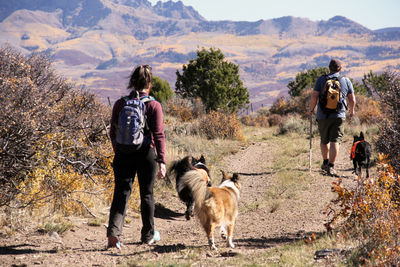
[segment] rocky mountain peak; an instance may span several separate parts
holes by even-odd
[[[136,8],[143,7],[147,8],[151,8],[151,2],[150,2],[146,0],[113,0],[114,3],[128,6]]]
[[[64,26],[73,26],[94,27],[102,19],[106,17],[111,11],[102,4],[101,0],[59,0],[55,1],[41,0],[21,0],[17,1],[2,1],[0,8],[0,22],[16,11],[22,9],[33,11],[38,11],[53,12],[57,10],[62,10],[63,17],[62,19]]]
[[[326,21],[320,21],[319,26],[321,34],[328,33],[337,32],[353,34],[364,34],[371,33],[373,32],[369,29],[345,17],[341,16],[335,16]]]
[[[170,1],[164,2],[158,1],[156,5],[153,8],[154,12],[160,16],[176,19],[185,19],[202,21],[205,20],[192,6],[186,6],[180,1],[174,2],[171,0]]]

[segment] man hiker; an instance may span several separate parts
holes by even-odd
[[[330,73],[319,77],[316,82],[311,97],[309,115],[311,116],[318,102],[318,105],[316,117],[321,140],[320,141],[320,147],[323,160],[322,169],[327,174],[331,176],[338,176],[335,167],[335,162],[339,151],[339,147],[344,133],[344,124],[346,116],[346,109],[348,109],[350,118],[354,115],[354,110],[356,102],[352,82],[346,77],[340,76],[340,72],[342,69],[342,63],[337,59],[332,59],[329,64]],[[346,97],[348,101],[348,105],[347,106]]]

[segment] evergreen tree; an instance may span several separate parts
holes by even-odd
[[[364,74],[364,76],[362,80],[363,85],[367,94],[371,95],[375,92],[384,92],[388,86],[387,78],[385,73],[381,74],[378,74],[371,71],[367,74]]]
[[[300,96],[301,93],[304,89],[313,88],[317,79],[321,76],[324,75],[329,74],[329,68],[327,67],[318,67],[313,69],[298,73],[296,76],[295,81],[290,81],[288,85],[286,86],[289,88],[289,92],[288,92],[291,97]]]
[[[184,98],[193,98],[200,97],[204,104],[207,112],[214,110],[222,109],[227,112],[233,113],[244,107],[249,103],[249,91],[244,87],[239,75],[239,68],[236,64],[226,61],[224,56],[221,50],[212,48],[208,50],[204,48],[201,50],[197,50],[197,59],[191,59],[187,65],[183,65],[182,72],[176,71],[177,78],[176,85],[176,93]]]
[[[167,101],[168,100],[172,97],[174,93],[169,84],[168,81],[164,80],[159,77],[155,76],[153,76],[152,85],[152,89],[150,93],[150,95],[154,96],[158,101],[162,103]]]

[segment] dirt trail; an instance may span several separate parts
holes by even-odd
[[[198,251],[200,255],[201,264],[207,266],[207,260],[211,258],[223,262],[225,256],[239,254],[251,257],[252,253],[280,244],[297,240],[313,233],[319,233],[325,230],[323,224],[327,219],[321,212],[332,198],[330,191],[331,184],[334,178],[320,175],[317,168],[310,175],[310,182],[298,189],[295,195],[287,194],[285,187],[271,195],[271,188],[276,181],[270,167],[267,163],[272,161],[271,151],[280,148],[276,144],[267,141],[262,143],[256,143],[224,159],[226,170],[230,172],[240,172],[242,183],[240,209],[234,233],[234,242],[237,246],[233,251],[226,248],[224,243],[218,235],[216,239],[217,246],[221,248],[219,254],[209,253],[207,247],[207,240],[204,233],[196,220],[187,221],[184,217],[184,206],[177,197],[169,192],[156,195],[156,202],[162,205],[157,205],[155,222],[156,228],[161,234],[161,241],[150,247],[138,244],[141,224],[140,217],[136,214],[128,214],[128,218],[131,222],[124,227],[123,248],[121,252],[114,250],[106,250],[105,226],[89,226],[86,219],[78,218],[74,220],[75,228],[61,236],[55,235],[51,236],[38,233],[35,229],[18,233],[14,236],[0,239],[0,266],[54,266],[113,266],[121,263],[125,263],[129,260],[140,264],[141,259],[152,260],[156,261],[166,257],[182,263],[186,258],[190,259],[193,250]],[[350,142],[342,144],[337,169],[351,181],[353,177],[350,170],[351,164],[348,158],[348,149]],[[321,157],[317,147],[313,151],[315,162]],[[272,199],[275,195],[284,200],[277,203]],[[314,148],[319,140],[315,140]]]

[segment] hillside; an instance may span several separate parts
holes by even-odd
[[[152,65],[155,75],[168,80],[173,89],[176,77],[175,72],[191,58],[195,57],[197,49],[203,47],[219,47],[227,58],[240,66],[240,75],[251,94],[251,100],[255,108],[262,104],[271,104],[276,97],[287,92],[286,84],[299,72],[308,68],[326,65],[331,57],[339,57],[345,62],[345,74],[356,79],[370,70],[380,71],[389,66],[399,69],[400,47],[400,28],[391,28],[373,31],[345,17],[337,16],[325,21],[312,21],[306,18],[284,17],[253,22],[239,21],[207,21],[192,7],[183,5],[180,1],[159,2],[153,6],[146,0],[64,0],[54,3],[44,0],[20,0],[15,2],[3,1],[0,5],[0,44],[9,44],[19,48],[26,53],[37,52],[48,54],[54,61],[57,69],[66,76],[103,97],[104,102],[108,97],[112,101],[125,92],[126,78],[134,65],[144,63]]]

